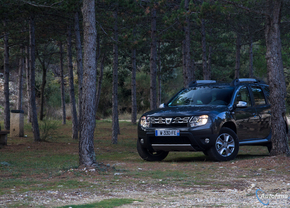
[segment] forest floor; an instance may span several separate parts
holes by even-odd
[[[26,138],[8,137],[8,145],[0,149],[0,207],[114,207],[243,207],[263,207],[269,203],[269,207],[290,207],[290,158],[282,156],[270,157],[266,147],[241,147],[238,157],[234,161],[222,162],[214,162],[201,153],[170,153],[163,162],[144,162],[138,155],[136,148],[136,126],[126,122],[120,122],[121,132],[118,144],[113,146],[110,142],[111,123],[107,121],[99,121],[97,125],[95,140],[95,151],[99,167],[88,169],[78,167],[78,142],[70,139],[70,123],[60,127],[46,142],[33,143],[31,128],[26,125],[25,130]],[[95,203],[110,199],[120,200],[120,204],[99,206]],[[123,203],[122,199],[130,200]]]

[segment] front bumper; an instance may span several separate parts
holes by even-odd
[[[210,124],[208,124],[203,126],[190,128],[189,127],[183,128],[165,128],[168,130],[180,130],[180,136],[155,136],[155,130],[161,129],[163,128],[147,128],[145,129],[139,126],[138,131],[138,138],[142,146],[147,149],[151,151],[161,151],[159,150],[166,151],[204,151],[210,148],[214,143],[215,137],[216,139],[218,135],[213,132]],[[206,139],[210,139],[207,144]]]

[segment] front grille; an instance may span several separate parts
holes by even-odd
[[[187,127],[187,125],[190,119],[190,117],[157,117],[151,117],[150,120],[152,127]]]

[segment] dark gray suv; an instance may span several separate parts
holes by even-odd
[[[172,98],[166,104],[162,104],[159,109],[154,110],[147,112],[141,116],[138,126],[138,132],[137,149],[139,154],[144,160],[151,161],[161,161],[168,155],[169,151],[201,151],[212,159],[218,161],[225,161],[234,159],[237,155],[241,145],[258,145],[267,146],[269,151],[272,149],[270,124],[271,118],[271,110],[269,100],[269,87],[264,82],[254,79],[236,79],[229,83],[218,83],[213,80],[202,80],[196,81],[190,84],[189,88],[185,88],[180,91]],[[284,118],[286,127],[288,132],[288,127],[286,118]]]

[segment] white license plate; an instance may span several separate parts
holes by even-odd
[[[155,136],[180,136],[180,131],[178,130],[155,130]]]

